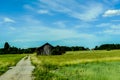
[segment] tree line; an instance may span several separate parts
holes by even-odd
[[[0,54],[18,54],[29,53],[33,53],[34,52],[36,48],[30,48],[24,49],[18,48],[13,46],[11,47],[8,42],[5,42],[4,46],[5,47],[0,49]]]
[[[99,46],[97,46],[93,49],[95,50],[109,50],[120,49],[120,44],[103,44]]]
[[[5,47],[0,49],[0,54],[19,54],[28,53],[32,53],[36,52],[36,49],[38,48],[30,48],[24,49],[18,48],[13,46],[11,47],[8,42],[5,42],[4,46]],[[52,52],[53,55],[60,55],[66,52],[67,51],[75,51],[84,50],[88,50],[90,49],[79,46],[74,46],[70,47],[66,46],[62,46],[56,45],[58,46],[55,46],[53,51]]]
[[[74,46],[70,47],[66,46],[60,46],[58,45],[57,47],[56,45],[52,51],[52,55],[59,55],[63,54],[67,51],[76,51],[89,50],[89,48],[85,48],[80,46]]]
[[[13,46],[11,47],[8,42],[5,42],[4,46],[5,47],[0,49],[0,54],[19,54],[28,53],[32,53],[36,52],[36,48],[37,50],[36,46],[35,48],[29,48],[25,49],[19,48]],[[66,52],[67,51],[79,51],[82,50],[80,51],[85,50],[89,50],[91,49],[80,46],[74,46],[70,47],[66,46],[61,46],[57,45],[56,47],[55,45],[53,52],[52,50],[52,55],[60,55]],[[107,50],[120,49],[120,44],[103,44],[99,46],[94,46],[96,47],[92,49],[94,50]]]

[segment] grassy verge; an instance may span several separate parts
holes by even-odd
[[[67,52],[66,54],[57,56],[38,56],[32,55],[32,62],[36,67],[35,71],[33,73],[36,78],[34,79],[37,80],[120,80],[120,76],[119,78],[120,72],[119,73],[120,69],[120,50],[113,50],[111,51],[85,51]]]
[[[8,54],[4,55],[0,55],[0,76],[2,74],[9,69],[10,65],[11,66],[17,65],[16,64],[19,60],[25,56],[25,54]]]

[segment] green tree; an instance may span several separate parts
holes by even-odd
[[[8,50],[10,47],[9,43],[7,42],[5,42],[4,47],[5,50]]]
[[[5,54],[9,53],[10,46],[8,42],[5,42],[4,47],[4,52]]]

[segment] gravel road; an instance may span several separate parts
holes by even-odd
[[[9,70],[7,72],[0,76],[0,80],[32,80],[32,71],[34,70],[34,66],[32,66],[30,59],[30,57],[26,57],[22,59],[17,63],[17,65],[16,66]]]

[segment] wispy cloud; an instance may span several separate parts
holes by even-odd
[[[105,17],[116,16],[120,15],[120,9],[115,9],[117,10],[107,10],[104,14],[103,16]]]
[[[104,30],[99,33],[102,34],[107,35],[105,34],[110,35],[120,35],[120,24],[114,24],[110,23],[102,25],[107,28],[105,29]]]
[[[47,10],[41,10],[43,9],[36,11],[40,14],[47,14],[51,13]]]
[[[116,19],[117,20],[112,20],[112,22],[120,22],[120,20]]]
[[[76,45],[80,43],[83,43],[87,45],[91,45],[91,43],[105,41],[105,39],[107,43],[109,36],[113,41],[112,37],[120,35],[120,28],[119,21],[120,9],[118,9],[119,5],[118,5],[120,0],[85,0],[87,1],[81,0],[35,0],[27,2],[23,0],[19,6],[17,7],[13,5],[9,6],[9,5],[7,6],[11,8],[6,8],[6,10],[8,9],[8,11],[1,13],[5,13],[3,17],[1,14],[0,21],[0,26],[3,28],[0,28],[0,37],[1,41],[11,41],[18,43],[20,42],[25,43],[29,42],[30,46],[35,44],[30,42],[39,41],[41,42],[44,41],[59,41],[57,42],[63,44],[65,43],[73,45],[75,42],[75,46]],[[20,16],[15,17],[14,13],[15,13]],[[14,6],[15,11],[10,9],[13,9]],[[107,18],[109,17],[108,16],[114,16],[112,17]]]
[[[7,17],[4,17],[3,20],[4,23],[15,23],[15,20],[12,19]]]
[[[26,5],[24,6],[25,8],[33,10],[40,14],[47,14],[51,13],[56,14],[58,11],[58,13],[62,13],[68,15],[70,17],[84,21],[92,21],[96,19],[101,15],[105,8],[103,4],[95,2],[87,2],[83,4],[84,3],[79,3],[75,0],[64,0],[66,1],[60,0],[53,0],[55,1],[51,0],[39,0],[39,3],[36,3],[39,5],[35,5],[38,7],[34,7]]]
[[[87,38],[89,35],[89,38],[94,36],[93,35],[85,33],[81,33],[81,34],[78,33],[73,30],[62,29],[58,29],[46,27],[33,26],[35,27],[32,26],[31,27],[23,28],[19,29],[12,33],[15,34],[13,33],[18,33],[19,31],[19,36],[16,36],[17,39],[22,40],[37,41],[35,40],[42,41],[49,41],[58,40],[70,38]]]
[[[34,10],[34,8],[28,4],[26,4],[22,6],[25,7],[23,8],[30,10]]]
[[[52,24],[56,26],[59,28],[66,28],[67,27],[66,24],[67,21],[57,21]]]
[[[15,29],[16,31],[16,28],[11,26],[10,25],[9,29],[14,31]]]
[[[82,12],[81,11],[79,12],[75,12],[73,11],[72,13],[72,10],[70,15],[81,20],[86,21],[93,21],[97,19],[100,15],[101,13],[102,15],[103,9],[103,5],[98,3],[99,4],[95,3],[97,4],[91,3],[93,4],[89,4],[85,6],[85,10],[84,8]]]
[[[119,3],[120,0],[101,0],[106,4],[108,5],[106,6],[112,6]]]
[[[37,8],[32,6],[28,4],[23,5],[24,8],[28,10],[30,10],[36,13],[41,14],[51,14],[51,12],[49,10],[45,9],[39,9],[37,6]]]
[[[7,27],[1,29],[5,29],[3,30],[7,31],[7,33],[3,31],[1,32],[0,37],[2,34],[6,34],[6,36],[3,36],[3,40],[5,37],[9,38],[9,41],[22,42],[38,41],[50,41],[61,40],[71,38],[89,39],[91,38],[91,39],[95,37],[96,36],[92,34],[82,33],[76,32],[76,31],[72,29],[61,28],[57,27],[55,29],[52,25],[46,26],[45,23],[43,23],[31,17],[24,17],[24,24],[23,26],[19,26],[19,25],[16,27],[7,26]],[[63,23],[65,22],[56,22],[56,25],[62,25],[67,26]],[[13,36],[12,39],[9,37]]]
[[[111,23],[100,23],[102,24],[97,24],[96,27],[100,27],[103,28],[108,27],[108,28],[112,25],[114,24]]]

